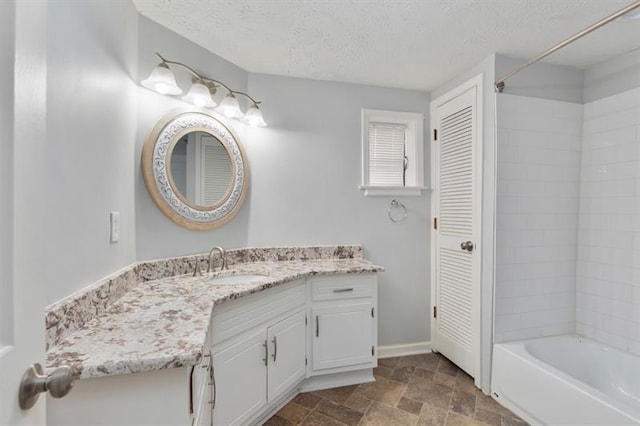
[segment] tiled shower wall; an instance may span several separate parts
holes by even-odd
[[[581,169],[580,212],[579,216],[576,307],[576,332],[621,349],[640,355],[640,88],[632,90],[585,104]]]
[[[583,106],[578,104],[503,94],[497,97],[498,137],[495,320],[495,342],[565,333],[575,331],[576,262],[580,181],[580,158]]]

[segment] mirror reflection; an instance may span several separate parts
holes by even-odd
[[[230,156],[224,145],[216,138],[210,134],[200,131],[185,134],[174,146],[171,155],[171,174],[175,189],[181,193],[183,197],[193,205],[203,207],[209,207],[222,201],[232,185],[233,168]]]

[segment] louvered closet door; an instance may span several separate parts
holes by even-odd
[[[230,188],[233,171],[231,162],[227,151],[223,145],[216,139],[210,136],[202,134],[198,134],[199,144],[199,151],[196,178],[197,204],[204,206],[211,206],[221,201],[224,197]]]
[[[471,88],[436,108],[437,138],[433,145],[436,157],[435,184],[435,197],[437,222],[435,267],[436,289],[435,335],[432,339],[434,348],[452,361],[472,376],[476,374],[476,364],[479,357],[479,332],[480,258],[477,245],[479,241],[479,219],[480,211],[479,194],[481,178],[476,156],[480,155],[476,106],[476,87]]]

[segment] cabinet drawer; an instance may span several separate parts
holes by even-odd
[[[288,284],[268,290],[214,307],[211,329],[213,344],[217,344],[252,328],[263,324],[271,319],[304,305],[305,299],[305,289],[303,281],[295,281]]]
[[[319,301],[345,299],[355,298],[372,297],[374,292],[374,287],[376,280],[375,275],[366,274],[358,275],[319,277],[314,277],[312,280],[311,297],[312,301]]]

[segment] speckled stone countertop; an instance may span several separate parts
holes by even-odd
[[[306,276],[353,273],[380,272],[384,269],[359,258],[355,259],[329,259],[244,263],[231,266],[229,270],[213,275],[194,277],[187,275],[163,278],[138,284],[108,308],[104,314],[93,319],[47,351],[47,367],[52,368],[61,365],[70,365],[78,378],[89,378],[194,365],[198,363],[202,355],[214,305],[262,291]],[[213,278],[233,274],[252,274],[265,275],[265,280],[257,283],[216,286],[207,282]]]

